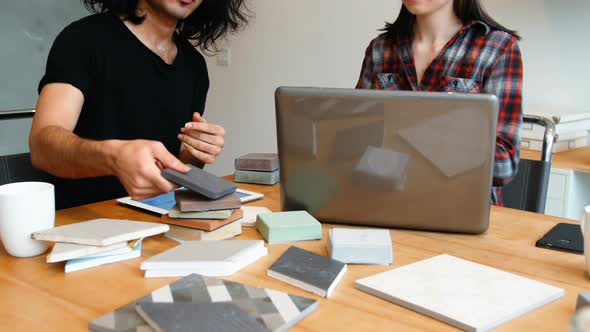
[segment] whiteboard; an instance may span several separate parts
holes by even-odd
[[[89,14],[80,0],[25,0],[11,1],[5,0],[0,2],[0,112],[23,109],[34,109],[37,99],[37,86],[45,71],[46,60],[53,41],[60,31],[70,23]]]

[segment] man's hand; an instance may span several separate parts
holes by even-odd
[[[117,141],[113,143],[113,150],[114,154],[112,162],[112,171],[119,179],[130,196],[135,200],[148,198],[159,194],[171,191],[176,188],[173,184],[164,179],[161,175],[161,170],[165,168],[170,168],[184,173],[189,171],[189,167],[183,163],[170,153],[161,142],[144,140],[133,140],[131,141]]]
[[[221,126],[209,123],[198,113],[194,113],[192,121],[186,124],[184,128],[181,129],[181,133],[177,136],[182,142],[182,148],[188,151],[193,157],[206,164],[214,163],[217,157],[221,152],[225,143],[225,129]]]

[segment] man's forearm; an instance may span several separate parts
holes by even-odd
[[[84,139],[63,128],[56,126],[48,126],[31,136],[30,141],[31,158],[34,166],[56,176],[67,178],[80,178],[113,175],[113,164],[115,156],[115,150],[118,144],[116,140],[96,141]]]

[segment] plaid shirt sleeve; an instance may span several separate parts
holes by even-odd
[[[523,71],[521,55],[516,39],[512,38],[507,45],[492,67],[488,78],[484,83],[483,89],[485,93],[493,94],[497,96],[499,103],[499,111],[495,152],[495,161],[493,173],[493,184],[496,188],[502,186],[510,182],[517,172],[520,155],[520,129],[522,121],[522,81]]]
[[[373,43],[372,41],[366,49],[365,56],[363,62],[359,79],[356,86],[356,89],[369,89],[373,88],[372,85],[373,70],[374,66],[373,59]]]

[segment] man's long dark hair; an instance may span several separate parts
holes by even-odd
[[[479,0],[453,0],[453,6],[455,15],[465,24],[475,20],[484,22],[489,26],[494,29],[506,32],[518,39],[520,38],[516,31],[508,29],[497,22],[485,11]],[[386,26],[380,31],[384,31],[388,35],[396,38],[403,35],[407,35],[412,33],[413,26],[416,20],[416,16],[409,12],[403,3],[400,12],[396,20],[392,23],[386,23]]]
[[[194,45],[202,49],[211,51],[215,50],[216,42],[228,33],[237,31],[242,27],[246,25],[249,18],[248,11],[245,4],[246,0],[203,0],[199,7],[189,16],[179,23],[177,31],[180,35],[192,41]],[[138,16],[137,9],[138,0],[82,0],[86,8],[93,13],[100,13],[109,11],[135,24],[139,24],[144,20],[144,16]]]

